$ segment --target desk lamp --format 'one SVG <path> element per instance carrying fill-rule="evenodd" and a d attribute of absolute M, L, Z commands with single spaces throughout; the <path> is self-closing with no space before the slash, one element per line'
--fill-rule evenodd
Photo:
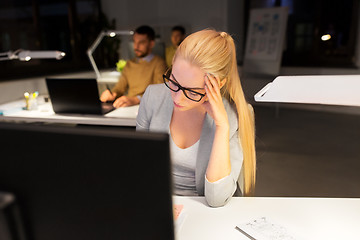
<path fill-rule="evenodd" d="M 0 61 L 18 59 L 21 61 L 29 61 L 32 59 L 55 59 L 59 60 L 63 58 L 66 54 L 64 52 L 58 51 L 33 51 L 27 50 L 19 49 L 15 51 L 10 51 L 2 53 L 0 53 Z"/>
<path fill-rule="evenodd" d="M 109 30 L 107 31 L 101 31 L 95 41 L 90 47 L 87 51 L 88 56 L 90 60 L 92 66 L 95 72 L 98 81 L 102 81 L 117 82 L 120 73 L 116 72 L 115 73 L 111 73 L 106 77 L 105 78 L 104 74 L 100 74 L 99 70 L 92 55 L 95 50 L 98 46 L 104 37 L 113 37 L 123 35 L 128 36 L 133 35 L 133 31 L 127 31 Z"/>

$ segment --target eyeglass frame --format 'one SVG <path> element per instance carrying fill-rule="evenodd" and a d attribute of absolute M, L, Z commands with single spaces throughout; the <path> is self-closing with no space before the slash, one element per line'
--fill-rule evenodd
<path fill-rule="evenodd" d="M 202 98 L 206 96 L 206 94 L 200 93 L 191 89 L 183 87 L 178 83 L 176 79 L 174 80 L 170 79 L 170 75 L 168 78 L 167 73 L 171 72 L 172 68 L 173 67 L 169 67 L 163 75 L 163 79 L 164 83 L 170 90 L 174 92 L 178 92 L 178 91 L 182 90 L 185 96 L 189 99 L 196 102 L 200 102 L 202 99 Z M 193 93 L 198 94 L 201 96 L 199 100 L 195 100 L 191 98 L 187 95 L 185 91 L 188 91 Z M 172 83 L 173 84 L 179 88 L 176 90 L 174 90 L 168 86 L 167 81 Z"/>

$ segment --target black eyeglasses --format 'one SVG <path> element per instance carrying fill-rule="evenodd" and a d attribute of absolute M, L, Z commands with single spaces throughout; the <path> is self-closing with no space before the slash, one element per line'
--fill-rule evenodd
<path fill-rule="evenodd" d="M 189 99 L 196 102 L 198 102 L 207 94 L 201 93 L 200 93 L 191 89 L 183 87 L 175 80 L 170 79 L 171 71 L 172 73 L 172 68 L 169 68 L 163 75 L 163 79 L 166 86 L 171 90 L 175 92 L 177 92 L 180 90 L 182 90 L 185 96 Z"/>

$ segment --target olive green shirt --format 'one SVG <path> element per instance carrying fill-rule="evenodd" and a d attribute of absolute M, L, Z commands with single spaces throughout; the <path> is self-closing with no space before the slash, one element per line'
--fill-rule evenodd
<path fill-rule="evenodd" d="M 129 60 L 124 68 L 117 84 L 113 87 L 112 92 L 116 93 L 118 97 L 124 95 L 131 97 L 143 95 L 147 86 L 151 84 L 161 83 L 163 82 L 162 77 L 166 69 L 165 61 L 159 56 L 154 55 L 152 59 L 148 61 L 141 59 L 136 58 Z"/>
<path fill-rule="evenodd" d="M 171 45 L 172 46 L 168 46 L 165 50 L 165 55 L 167 67 L 170 67 L 172 65 L 172 61 L 174 56 L 177 49 L 175 46 Z"/>

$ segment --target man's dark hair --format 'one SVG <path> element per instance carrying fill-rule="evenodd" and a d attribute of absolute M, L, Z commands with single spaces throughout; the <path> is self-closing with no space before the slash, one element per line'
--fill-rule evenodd
<path fill-rule="evenodd" d="M 155 40 L 155 33 L 153 29 L 154 28 L 150 28 L 152 27 L 145 25 L 141 25 L 143 26 L 139 26 L 135 31 L 135 33 L 140 34 L 148 35 L 147 36 L 150 41 L 152 40 Z"/>
<path fill-rule="evenodd" d="M 177 25 L 178 26 L 174 26 L 172 29 L 172 33 L 174 31 L 178 31 L 182 33 L 182 35 L 185 35 L 186 31 L 185 33 L 185 28 L 183 26 Z"/>

